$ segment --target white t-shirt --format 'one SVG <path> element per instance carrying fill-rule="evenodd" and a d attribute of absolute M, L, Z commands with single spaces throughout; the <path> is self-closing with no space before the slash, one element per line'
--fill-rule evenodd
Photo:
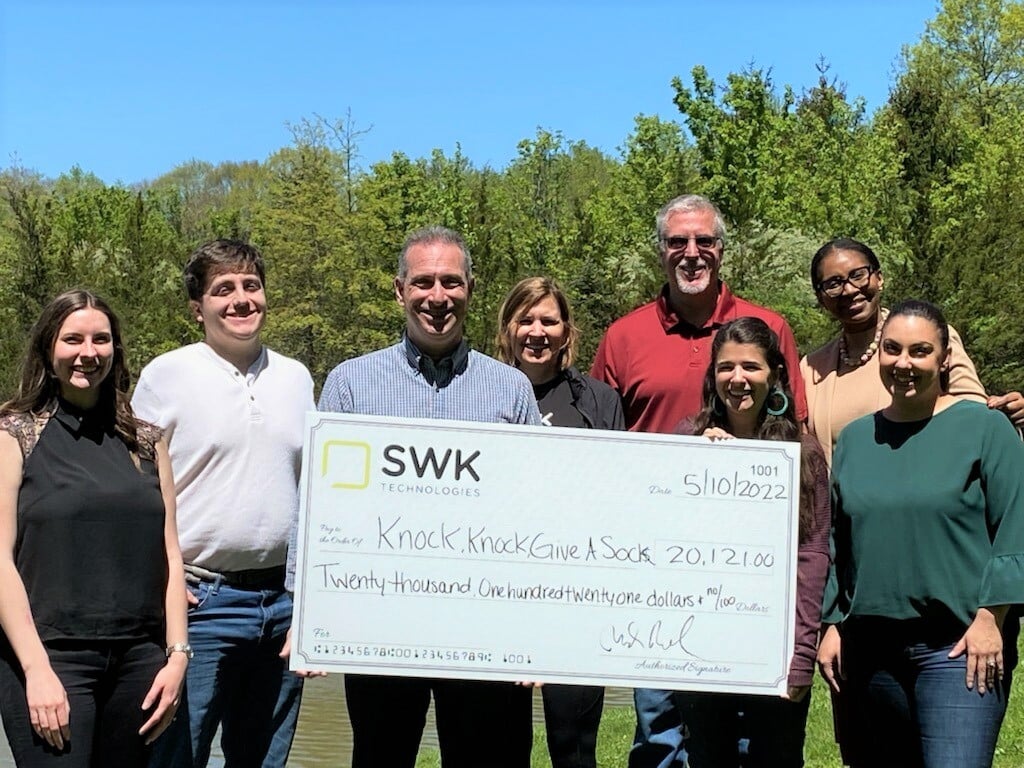
<path fill-rule="evenodd" d="M 312 378 L 303 364 L 265 348 L 244 376 L 205 343 L 196 343 L 157 357 L 143 369 L 131 402 L 137 416 L 164 429 L 173 469 L 177 499 L 177 523 L 184 562 L 219 572 L 271 567 L 285 564 L 290 527 L 297 512 L 300 467 L 305 413 L 314 409 Z"/>

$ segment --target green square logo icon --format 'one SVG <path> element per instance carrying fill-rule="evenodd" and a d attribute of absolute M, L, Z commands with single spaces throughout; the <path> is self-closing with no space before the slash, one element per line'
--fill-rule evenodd
<path fill-rule="evenodd" d="M 364 489 L 369 485 L 371 461 L 371 446 L 366 442 L 331 440 L 324 443 L 322 451 L 322 465 L 321 476 L 329 482 L 332 488 L 347 489 Z"/>

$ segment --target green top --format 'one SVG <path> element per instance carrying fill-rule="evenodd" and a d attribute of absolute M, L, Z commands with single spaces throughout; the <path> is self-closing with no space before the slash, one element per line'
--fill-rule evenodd
<path fill-rule="evenodd" d="M 1005 416 L 978 403 L 959 401 L 927 420 L 893 423 L 879 412 L 853 421 L 840 435 L 833 463 L 833 486 L 835 559 L 825 594 L 823 623 L 838 623 L 848 617 L 924 618 L 946 622 L 954 618 L 968 626 L 979 607 L 1024 603 L 1024 446 Z"/>

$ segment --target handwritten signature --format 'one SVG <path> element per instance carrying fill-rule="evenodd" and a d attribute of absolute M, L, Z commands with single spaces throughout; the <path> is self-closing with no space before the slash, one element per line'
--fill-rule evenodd
<path fill-rule="evenodd" d="M 645 622 L 631 621 L 624 627 L 611 625 L 602 630 L 599 642 L 601 648 L 607 652 L 626 649 L 638 649 L 669 651 L 676 650 L 693 659 L 701 659 L 698 655 L 689 650 L 683 642 L 693 627 L 695 616 L 690 614 L 678 627 L 674 625 L 669 626 L 660 619 L 648 626 Z"/>

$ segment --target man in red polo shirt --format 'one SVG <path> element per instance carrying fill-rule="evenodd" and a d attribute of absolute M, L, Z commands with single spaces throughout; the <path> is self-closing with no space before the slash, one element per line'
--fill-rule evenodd
<path fill-rule="evenodd" d="M 622 397 L 627 428 L 632 431 L 672 433 L 683 419 L 700 411 L 704 376 L 709 365 L 712 339 L 720 326 L 738 317 L 751 316 L 763 319 L 778 336 L 787 367 L 798 419 L 807 420 L 806 398 L 799 371 L 799 355 L 791 329 L 780 315 L 735 296 L 718 277 L 724 250 L 725 225 L 721 213 L 709 199 L 696 195 L 682 195 L 665 204 L 656 218 L 660 261 L 668 281 L 656 299 L 613 322 L 600 343 L 590 374 L 613 387 Z M 686 763 L 680 692 L 639 688 L 634 691 L 637 719 L 635 742 L 629 754 L 629 768 L 682 768 Z"/>
<path fill-rule="evenodd" d="M 700 410 L 704 375 L 709 364 L 711 344 L 717 329 L 728 321 L 745 316 L 759 317 L 778 335 L 787 366 L 798 419 L 807 420 L 806 398 L 799 371 L 799 353 L 790 327 L 779 314 L 735 296 L 718 277 L 724 250 L 725 226 L 721 213 L 710 200 L 698 195 L 683 195 L 668 202 L 659 212 L 656 219 L 660 262 L 668 280 L 656 300 L 636 309 L 612 324 L 599 345 L 590 375 L 611 385 L 622 397 L 627 427 L 630 431 L 672 433 L 682 419 Z"/>

